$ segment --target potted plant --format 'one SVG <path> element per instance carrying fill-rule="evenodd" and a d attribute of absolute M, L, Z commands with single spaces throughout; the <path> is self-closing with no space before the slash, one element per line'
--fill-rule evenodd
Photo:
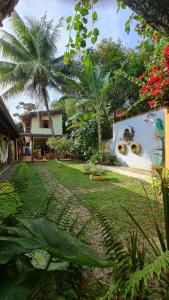
<path fill-rule="evenodd" d="M 90 172 L 90 179 L 93 180 L 100 181 L 105 179 L 105 177 L 106 169 L 105 171 L 102 167 L 98 166 L 93 166 L 93 167 Z"/>
<path fill-rule="evenodd" d="M 84 167 L 83 171 L 84 175 L 90 175 L 91 173 L 91 171 L 94 166 L 93 164 L 89 162 L 90 163 L 86 163 L 84 166 Z"/>

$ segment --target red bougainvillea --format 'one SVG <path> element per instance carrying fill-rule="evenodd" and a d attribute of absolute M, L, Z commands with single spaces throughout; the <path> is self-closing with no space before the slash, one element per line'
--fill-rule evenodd
<path fill-rule="evenodd" d="M 169 45 L 167 45 L 164 50 L 163 53 L 163 59 L 161 65 L 151 67 L 149 71 L 148 81 L 142 85 L 141 92 L 144 98 L 148 100 L 148 103 L 151 108 L 169 106 Z M 137 80 L 143 81 L 143 78 L 140 76 Z"/>

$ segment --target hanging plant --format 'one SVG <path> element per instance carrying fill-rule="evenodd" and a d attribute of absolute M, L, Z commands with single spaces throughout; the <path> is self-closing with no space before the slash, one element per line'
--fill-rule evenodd
<path fill-rule="evenodd" d="M 118 151 L 122 154 L 124 155 L 126 152 L 126 145 L 124 144 L 119 144 L 118 147 Z"/>
<path fill-rule="evenodd" d="M 139 155 L 141 151 L 141 145 L 138 143 L 132 143 L 131 145 L 131 149 L 132 153 Z"/>

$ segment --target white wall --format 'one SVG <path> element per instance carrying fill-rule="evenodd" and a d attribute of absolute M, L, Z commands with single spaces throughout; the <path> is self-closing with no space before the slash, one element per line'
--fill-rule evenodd
<path fill-rule="evenodd" d="M 33 117 L 32 119 L 31 132 L 34 134 L 51 134 L 51 129 L 49 128 L 40 128 L 40 123 L 38 117 Z M 58 115 L 51 116 L 52 118 L 54 130 L 55 135 L 62 135 L 63 133 L 62 116 L 62 114 L 58 114 Z M 44 120 L 48 120 L 48 118 L 49 117 L 45 116 L 41 118 Z"/>
<path fill-rule="evenodd" d="M 157 154 L 159 158 L 159 153 L 161 146 L 161 139 L 155 136 L 155 123 L 158 118 L 162 119 L 164 122 L 164 116 L 165 110 L 159 110 L 159 111 L 148 113 L 134 117 L 118 122 L 113 125 L 113 140 L 111 150 L 112 154 L 116 156 L 122 165 L 131 167 L 135 168 L 146 169 L 151 169 L 152 165 L 156 164 Z M 123 141 L 122 138 L 124 130 L 131 126 L 134 128 L 135 134 L 134 132 L 133 142 L 141 144 L 141 153 L 138 155 L 131 152 L 130 147 L 130 142 L 128 143 Z M 118 145 L 122 143 L 126 144 L 127 150 L 125 155 L 119 153 L 118 149 Z"/>

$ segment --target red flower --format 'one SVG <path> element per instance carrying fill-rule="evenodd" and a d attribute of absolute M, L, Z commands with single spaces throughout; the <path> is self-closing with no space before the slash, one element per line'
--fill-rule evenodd
<path fill-rule="evenodd" d="M 140 75 L 136 78 L 139 80 L 143 80 L 144 78 L 144 76 L 142 75 Z"/>
<path fill-rule="evenodd" d="M 151 107 L 149 108 L 153 108 L 155 104 L 155 102 L 156 101 L 152 100 L 148 102 L 149 106 Z"/>
<path fill-rule="evenodd" d="M 148 86 L 144 85 L 141 90 L 142 93 L 146 93 L 147 91 L 147 87 Z"/>

